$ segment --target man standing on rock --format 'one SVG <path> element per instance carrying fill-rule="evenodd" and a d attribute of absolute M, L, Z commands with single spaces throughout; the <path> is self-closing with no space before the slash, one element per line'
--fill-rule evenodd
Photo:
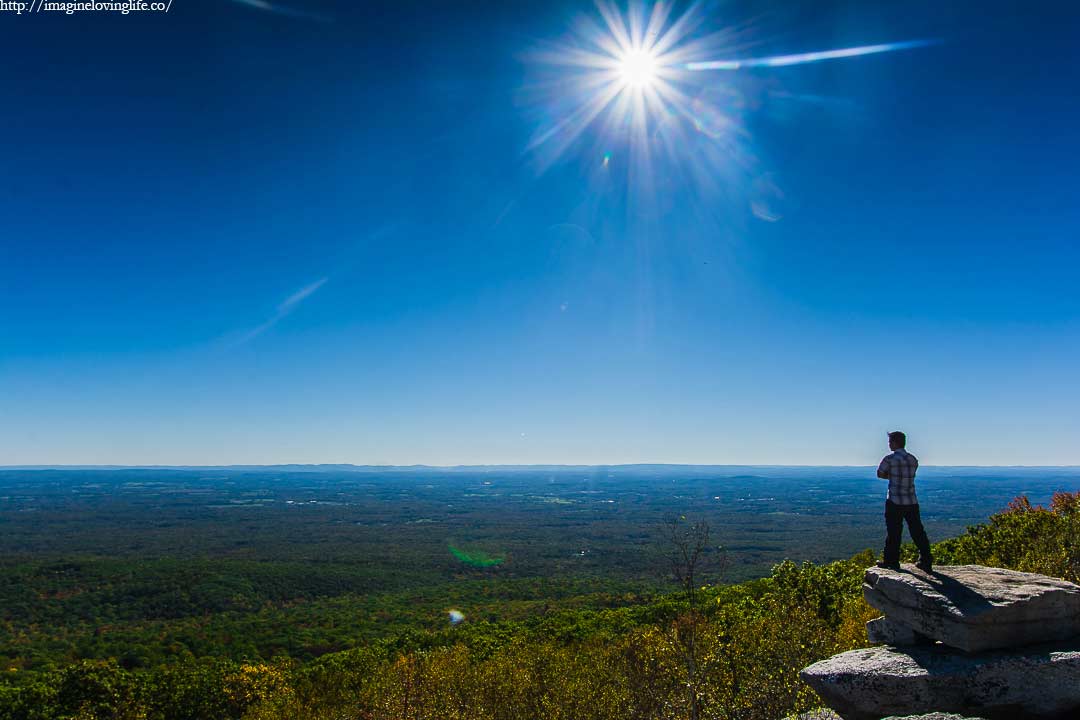
<path fill-rule="evenodd" d="M 893 452 L 883 458 L 877 471 L 877 477 L 888 481 L 888 491 L 885 506 L 885 516 L 887 535 L 882 562 L 876 563 L 881 568 L 899 569 L 899 557 L 903 521 L 907 522 L 909 532 L 920 553 L 917 567 L 927 572 L 932 570 L 932 558 L 929 540 L 922 524 L 914 482 L 918 464 L 917 458 L 906 451 L 906 435 L 899 431 L 888 432 L 889 448 Z"/>

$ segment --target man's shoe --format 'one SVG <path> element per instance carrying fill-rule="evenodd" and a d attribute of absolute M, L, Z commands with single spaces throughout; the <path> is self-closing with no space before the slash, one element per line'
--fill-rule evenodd
<path fill-rule="evenodd" d="M 896 570 L 897 571 L 901 570 L 901 566 L 897 563 L 888 563 L 881 561 L 876 563 L 876 567 L 884 569 Z"/>
<path fill-rule="evenodd" d="M 916 567 L 921 570 L 927 573 L 932 573 L 932 562 L 920 561 L 916 563 Z"/>

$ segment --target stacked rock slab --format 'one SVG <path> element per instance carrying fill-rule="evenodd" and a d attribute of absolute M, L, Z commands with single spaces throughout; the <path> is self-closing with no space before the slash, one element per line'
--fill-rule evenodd
<path fill-rule="evenodd" d="M 883 720 L 986 720 L 983 718 L 968 716 L 963 716 L 951 713 L 936 713 L 905 716 L 903 717 L 893 716 Z M 819 710 L 797 716 L 794 720 L 843 720 L 841 717 L 830 710 Z"/>
<path fill-rule="evenodd" d="M 951 647 L 972 652 L 1044 643 L 1080 634 L 1080 587 L 1072 583 L 1040 575 L 996 568 L 968 565 L 941 568 L 931 573 L 925 573 L 910 565 L 907 572 L 873 567 L 866 571 L 863 590 L 868 603 L 885 614 L 886 619 Z"/>
<path fill-rule="evenodd" d="M 937 712 L 991 718 L 1080 718 L 1080 586 L 1045 576 L 979 566 L 939 567 L 929 574 L 907 564 L 900 570 L 868 568 L 863 588 L 866 601 L 886 615 L 867 624 L 871 642 L 886 642 L 884 646 L 843 653 L 806 668 L 801 676 L 844 720 L 876 720 L 890 716 L 909 716 Z"/>

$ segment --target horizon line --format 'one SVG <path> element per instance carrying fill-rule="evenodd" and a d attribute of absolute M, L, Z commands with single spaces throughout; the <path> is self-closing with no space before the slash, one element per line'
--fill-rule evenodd
<path fill-rule="evenodd" d="M 492 463 L 437 465 L 420 463 L 403 465 L 394 464 L 316 463 L 241 463 L 194 465 L 170 464 L 36 464 L 0 465 L 0 470 L 69 470 L 124 469 L 169 470 L 239 469 L 324 468 L 348 468 L 381 470 L 406 469 L 452 470 L 457 469 L 605 468 L 661 467 L 712 468 L 873 468 L 873 464 L 781 464 L 759 463 L 708 463 L 638 462 L 634 463 L 604 463 L 582 464 L 560 463 Z M 941 465 L 925 464 L 921 468 L 1054 469 L 1080 470 L 1080 464 L 1052 465 L 1007 464 L 1003 465 L 968 464 L 945 464 Z"/>

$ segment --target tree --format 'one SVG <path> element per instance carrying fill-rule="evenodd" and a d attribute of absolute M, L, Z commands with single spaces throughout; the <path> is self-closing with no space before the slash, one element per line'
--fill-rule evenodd
<path fill-rule="evenodd" d="M 671 638 L 681 657 L 686 674 L 687 707 L 690 720 L 698 720 L 701 711 L 702 695 L 699 679 L 700 651 L 698 639 L 704 618 L 699 610 L 700 589 L 698 584 L 703 574 L 711 569 L 718 573 L 726 564 L 726 558 L 721 548 L 710 545 L 711 528 L 707 520 L 701 519 L 694 522 L 688 521 L 685 515 L 669 517 L 665 522 L 665 537 L 670 549 L 669 557 L 672 574 L 685 596 L 689 610 L 674 621 L 670 628 Z"/>
<path fill-rule="evenodd" d="M 707 520 L 702 519 L 691 523 L 684 515 L 670 517 L 664 521 L 664 537 L 669 547 L 669 556 L 671 572 L 684 594 L 691 610 L 696 609 L 699 595 L 698 583 L 702 574 L 711 571 L 719 573 L 726 567 L 726 556 L 721 547 L 710 545 L 711 527 Z"/>

